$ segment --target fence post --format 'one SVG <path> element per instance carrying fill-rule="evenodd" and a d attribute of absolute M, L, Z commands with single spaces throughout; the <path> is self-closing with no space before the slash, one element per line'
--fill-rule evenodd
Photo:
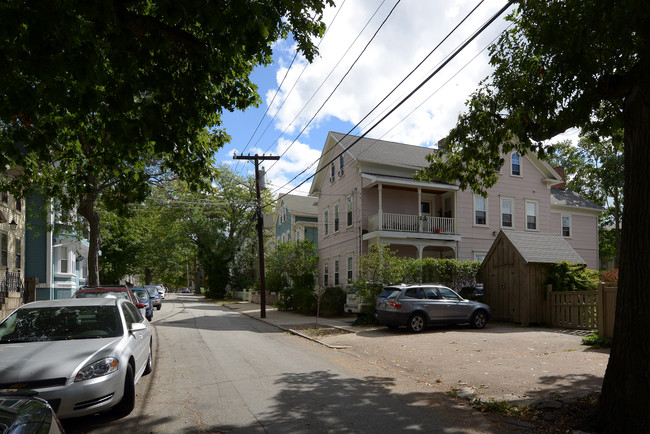
<path fill-rule="evenodd" d="M 597 318 L 598 329 L 598 333 L 600 336 L 604 336 L 604 323 L 605 325 L 604 317 L 606 314 L 604 306 L 604 299 L 605 295 L 604 293 L 605 283 L 601 281 L 598 285 L 597 306 L 596 312 Z"/>
<path fill-rule="evenodd" d="M 553 310 L 552 305 L 553 301 L 552 292 L 552 285 L 547 283 L 546 288 L 546 313 L 547 313 L 546 317 L 550 325 L 553 326 L 555 325 L 553 319 L 553 314 L 552 316 Z"/>

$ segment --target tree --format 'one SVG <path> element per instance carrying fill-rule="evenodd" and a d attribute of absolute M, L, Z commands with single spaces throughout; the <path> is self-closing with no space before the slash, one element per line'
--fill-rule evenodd
<path fill-rule="evenodd" d="M 598 428 L 606 432 L 650 432 L 650 415 L 647 405 L 650 400 L 650 377 L 646 374 L 650 357 L 650 331 L 646 319 L 650 314 L 650 291 L 645 290 L 650 276 L 650 235 L 646 219 L 650 212 L 650 179 L 647 175 L 650 164 L 650 11 L 646 2 L 634 0 L 569 0 L 558 2 L 535 0 L 520 0 L 516 11 L 509 15 L 514 27 L 502 34 L 489 51 L 494 72 L 469 99 L 467 112 L 462 114 L 445 142 L 447 153 L 429 155 L 430 166 L 419 175 L 424 179 L 437 178 L 459 181 L 461 187 L 483 192 L 497 181 L 496 170 L 503 164 L 502 153 L 532 151 L 545 158 L 549 150 L 543 142 L 573 126 L 593 131 L 602 118 L 613 124 L 622 123 L 624 131 L 624 210 L 615 327 L 610 357 L 599 402 Z M 604 103 L 608 105 L 607 118 L 600 117 Z"/>
<path fill-rule="evenodd" d="M 316 245 L 308 240 L 281 242 L 267 253 L 266 272 L 268 285 L 267 289 L 277 291 L 281 296 L 279 302 L 282 308 L 310 313 L 315 306 L 321 294 L 315 292 L 317 282 L 318 262 L 318 253 Z"/>
<path fill-rule="evenodd" d="M 21 168 L 21 173 L 9 182 L 2 181 L 0 188 L 19 196 L 36 185 L 40 193 L 59 200 L 64 210 L 76 209 L 88 222 L 90 231 L 88 284 L 99 283 L 98 263 L 100 218 L 95 206 L 100 197 L 107 208 L 122 211 L 127 203 L 141 202 L 148 193 L 148 179 L 159 174 L 173 173 L 196 187 L 208 185 L 214 176 L 212 169 L 213 154 L 230 138 L 220 127 L 222 110 L 241 110 L 259 102 L 255 85 L 248 79 L 254 66 L 271 62 L 272 43 L 291 34 L 300 50 L 310 62 L 317 52 L 311 38 L 323 34 L 322 11 L 333 0 L 226 0 L 221 2 L 98 1 L 65 0 L 54 2 L 29 2 L 9 0 L 0 5 L 0 81 L 3 85 L 0 101 L 0 176 L 10 168 Z"/>
<path fill-rule="evenodd" d="M 551 164 L 564 167 L 566 181 L 566 187 L 605 207 L 606 211 L 599 220 L 599 239 L 601 264 L 613 258 L 618 269 L 618 253 L 620 249 L 620 232 L 622 220 L 623 206 L 624 165 L 623 156 L 623 134 L 622 130 L 616 130 L 608 137 L 599 138 L 591 134 L 584 135 L 575 146 L 568 142 L 561 142 L 553 145 L 554 152 L 550 159 Z"/>

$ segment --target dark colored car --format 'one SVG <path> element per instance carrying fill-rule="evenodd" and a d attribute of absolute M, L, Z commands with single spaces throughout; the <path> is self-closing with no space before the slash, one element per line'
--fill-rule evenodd
<path fill-rule="evenodd" d="M 386 290 L 394 289 L 392 293 L 377 303 L 375 316 L 379 322 L 391 328 L 405 326 L 410 331 L 416 333 L 422 331 L 427 325 L 436 324 L 459 324 L 468 323 L 475 328 L 484 328 L 491 316 L 491 310 L 488 305 L 474 301 L 464 299 L 451 289 L 445 286 L 436 284 L 415 284 L 412 285 L 388 286 Z"/>
<path fill-rule="evenodd" d="M 134 294 L 140 301 L 146 305 L 145 312 L 145 316 L 148 321 L 152 321 L 153 317 L 154 304 L 153 300 L 150 296 L 148 291 L 142 287 L 133 287 L 131 289 Z"/>
<path fill-rule="evenodd" d="M 31 390 L 0 389 L 0 432 L 5 433 L 38 434 L 43 433 L 54 434 L 63 433 L 64 431 L 60 422 L 51 406 L 44 400 L 38 397 L 38 393 Z"/>
<path fill-rule="evenodd" d="M 143 288 L 148 292 L 153 303 L 153 306 L 157 309 L 155 310 L 160 310 L 162 306 L 162 300 L 158 291 L 157 285 L 142 285 L 144 286 L 133 287 L 136 288 Z"/>

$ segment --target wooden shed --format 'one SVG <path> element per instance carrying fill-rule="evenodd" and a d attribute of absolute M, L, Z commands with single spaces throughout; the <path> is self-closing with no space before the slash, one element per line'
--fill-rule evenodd
<path fill-rule="evenodd" d="M 483 277 L 484 291 L 483 301 L 493 309 L 493 320 L 514 322 L 526 325 L 533 323 L 545 323 L 549 322 L 546 290 L 547 270 L 545 265 L 567 260 L 575 263 L 584 264 L 585 262 L 559 234 L 507 231 L 502 230 L 498 234 L 482 264 L 480 271 Z"/>

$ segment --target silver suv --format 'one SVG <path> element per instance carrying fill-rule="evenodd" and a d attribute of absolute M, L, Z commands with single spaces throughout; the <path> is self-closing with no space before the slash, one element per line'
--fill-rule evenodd
<path fill-rule="evenodd" d="M 456 324 L 469 323 L 473 328 L 484 328 L 491 316 L 491 310 L 488 305 L 474 301 L 464 299 L 451 289 L 445 286 L 437 284 L 415 284 L 412 285 L 388 286 L 384 291 L 394 289 L 392 293 L 378 302 L 376 308 L 376 317 L 379 322 L 391 328 L 404 326 L 413 333 L 417 333 L 423 330 L 428 324 Z"/>

